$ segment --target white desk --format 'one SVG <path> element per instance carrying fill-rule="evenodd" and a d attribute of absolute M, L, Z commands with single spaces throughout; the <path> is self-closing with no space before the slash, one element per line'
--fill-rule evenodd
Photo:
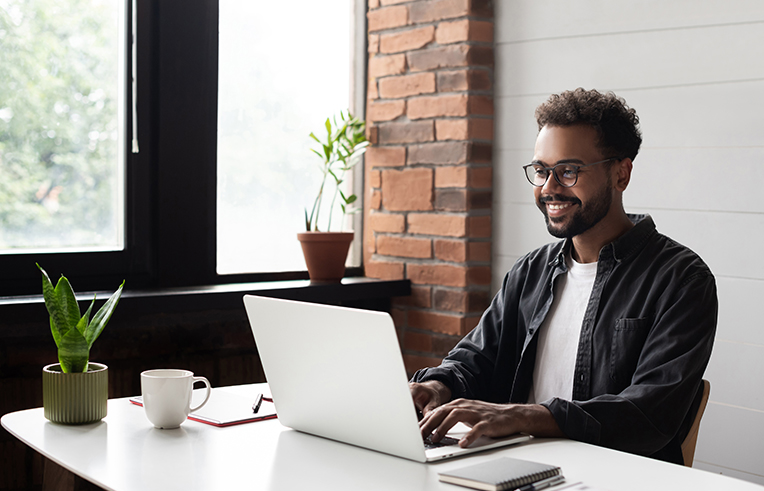
<path fill-rule="evenodd" d="M 464 488 L 439 482 L 436 473 L 503 455 L 561 466 L 568 483 L 582 481 L 588 485 L 614 491 L 673 490 L 679 489 L 741 491 L 762 491 L 764 487 L 715 474 L 567 440 L 538 440 L 512 447 L 434 464 L 422 464 L 304 434 L 285 428 L 276 419 L 225 428 L 218 428 L 188 420 L 177 430 L 153 429 L 140 407 L 130 404 L 127 399 L 109 400 L 108 415 L 102 422 L 80 426 L 57 425 L 45 420 L 41 408 L 16 412 L 2 416 L 2 426 L 29 446 L 70 471 L 104 488 L 115 490 L 266 490 L 414 490 L 457 491 Z M 254 396 L 263 386 L 249 385 L 223 389 Z"/>

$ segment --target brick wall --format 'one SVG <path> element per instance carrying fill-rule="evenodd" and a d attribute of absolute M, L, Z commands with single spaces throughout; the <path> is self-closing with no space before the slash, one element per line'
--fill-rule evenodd
<path fill-rule="evenodd" d="M 368 136 L 372 144 L 365 157 L 365 199 L 364 258 L 366 276 L 391 279 L 408 278 L 412 283 L 412 296 L 395 300 L 393 312 L 408 371 L 437 364 L 461 337 L 474 327 L 490 300 L 493 108 L 493 9 L 489 0 L 369 0 L 368 22 L 369 50 L 367 109 Z"/>

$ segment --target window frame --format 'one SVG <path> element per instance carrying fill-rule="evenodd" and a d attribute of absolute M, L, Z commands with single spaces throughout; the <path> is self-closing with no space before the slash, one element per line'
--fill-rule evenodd
<path fill-rule="evenodd" d="M 40 276 L 34 264 L 38 262 L 54 277 L 65 273 L 77 291 L 110 290 L 125 278 L 129 289 L 182 287 L 234 283 L 308 279 L 306 271 L 220 275 L 216 271 L 217 105 L 218 73 L 218 0 L 137 0 L 137 54 L 138 96 L 137 101 L 139 153 L 132 154 L 129 143 L 125 145 L 126 188 L 125 247 L 124 251 L 0 255 L 0 296 L 40 294 Z M 365 0 L 356 0 L 354 20 L 353 111 L 363 118 L 366 71 Z M 128 82 L 132 78 L 131 45 L 126 42 L 125 71 Z M 132 35 L 132 2 L 127 0 L 126 29 L 129 40 Z M 126 143 L 131 140 L 132 112 L 125 109 Z M 363 166 L 359 164 L 355 175 L 356 187 L 362 189 Z M 346 270 L 346 277 L 363 275 L 363 266 Z M 362 239 L 362 222 L 358 216 L 356 242 Z M 127 89 L 126 106 L 131 107 L 133 94 Z"/>

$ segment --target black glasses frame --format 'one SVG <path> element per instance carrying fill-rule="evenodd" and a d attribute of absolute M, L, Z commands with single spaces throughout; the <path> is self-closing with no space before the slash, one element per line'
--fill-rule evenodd
<path fill-rule="evenodd" d="M 523 166 L 527 180 L 535 187 L 541 187 L 545 185 L 549 178 L 550 173 L 553 174 L 555 179 L 560 186 L 565 187 L 573 187 L 577 183 L 579 170 L 583 168 L 616 160 L 621 160 L 617 157 L 612 157 L 607 159 L 588 164 L 579 165 L 563 162 L 556 164 L 551 167 L 542 167 L 546 175 L 543 183 L 539 184 L 535 183 L 535 177 L 538 171 L 534 167 L 533 174 L 529 174 L 529 168 L 541 165 L 537 163 L 531 163 Z M 557 169 L 562 166 L 567 166 L 573 168 L 575 171 L 575 177 L 573 183 L 569 185 L 563 183 L 557 172 Z"/>

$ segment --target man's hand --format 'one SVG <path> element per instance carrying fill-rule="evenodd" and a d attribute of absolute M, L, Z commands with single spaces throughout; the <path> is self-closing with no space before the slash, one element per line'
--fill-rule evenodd
<path fill-rule="evenodd" d="M 423 437 L 432 434 L 432 441 L 439 442 L 456 423 L 461 422 L 472 428 L 459 442 L 460 447 L 469 447 L 479 436 L 502 437 L 517 433 L 527 433 L 535 436 L 554 437 L 564 436 L 549 410 L 540 405 L 520 404 L 497 404 L 474 400 L 458 399 L 428 411 L 420 422 L 420 427 Z"/>
<path fill-rule="evenodd" d="M 410 391 L 417 410 L 421 411 L 425 416 L 435 408 L 447 402 L 451 399 L 451 391 L 446 385 L 438 381 L 433 380 L 420 383 L 410 382 Z"/>

